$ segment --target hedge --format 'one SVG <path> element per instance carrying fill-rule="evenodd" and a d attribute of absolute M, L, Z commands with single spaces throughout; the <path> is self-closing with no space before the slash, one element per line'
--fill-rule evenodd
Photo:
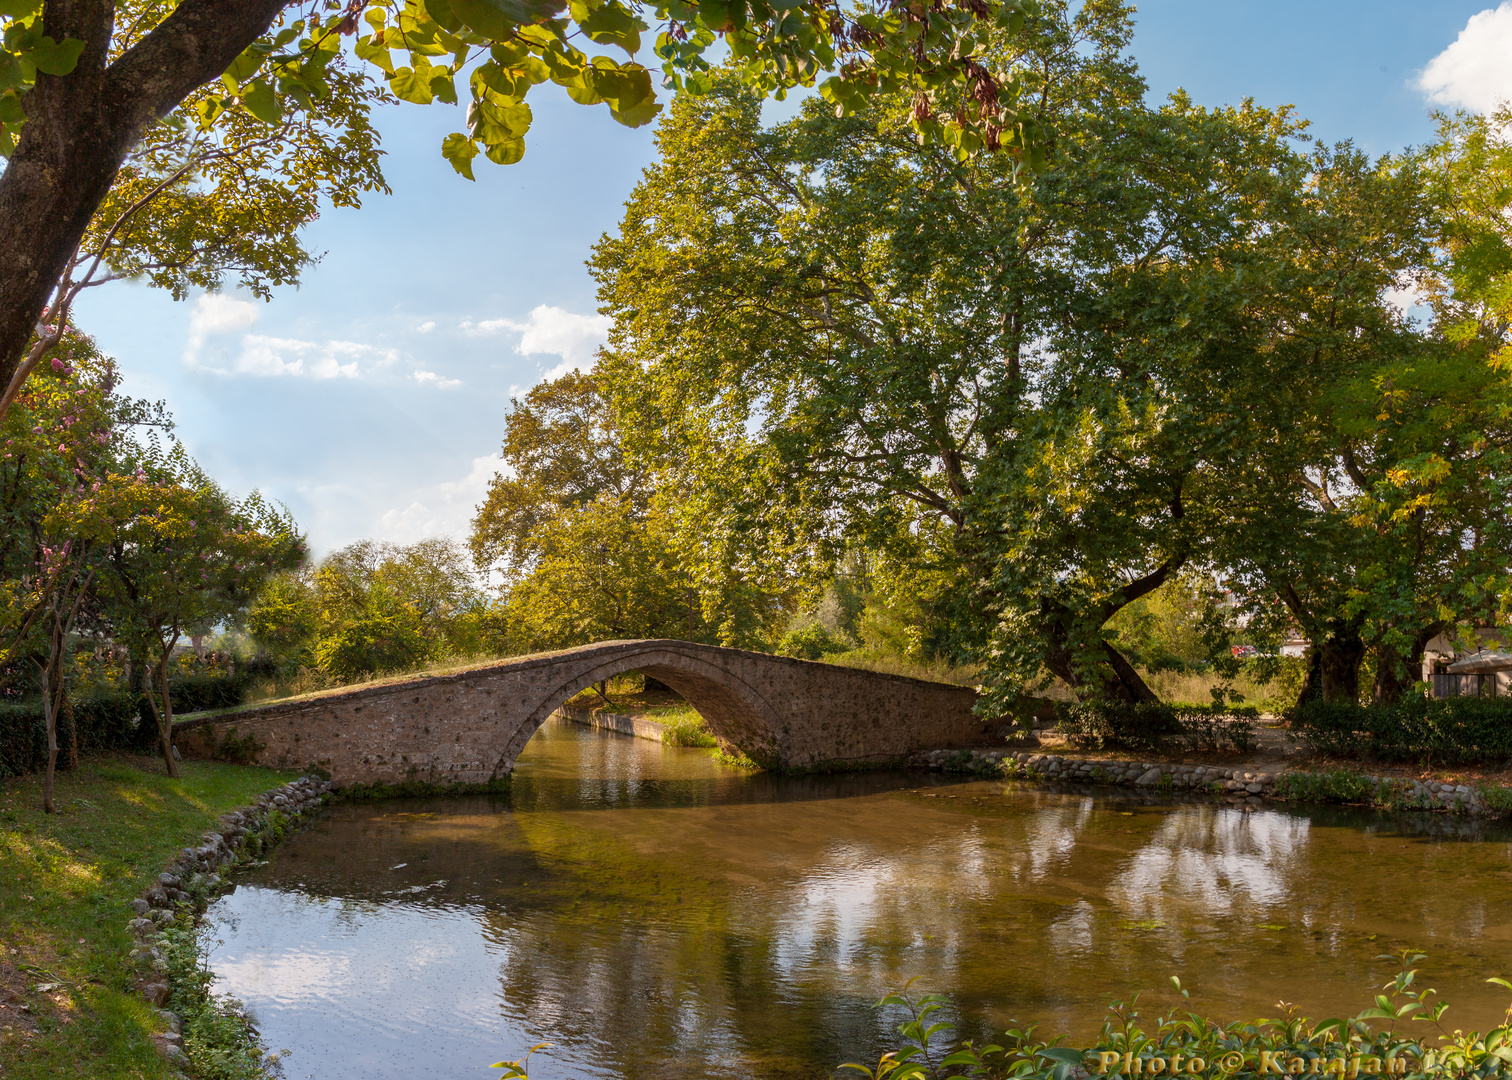
<path fill-rule="evenodd" d="M 119 692 L 70 700 L 58 724 L 59 768 L 66 768 L 76 751 L 125 750 L 157 752 L 158 735 L 153 714 L 145 698 L 136 693 Z M 45 718 L 40 700 L 0 703 L 0 778 L 34 772 L 45 768 L 47 758 Z M 232 707 L 243 701 L 249 680 L 241 677 L 216 675 L 195 675 L 170 680 L 170 693 L 175 713 Z"/>
<path fill-rule="evenodd" d="M 75 752 L 117 749 L 144 750 L 156 746 L 157 733 L 152 721 L 141 717 L 142 702 L 137 695 L 120 693 L 70 701 L 58 724 L 59 764 L 68 762 Z M 45 768 L 47 759 L 45 719 L 40 701 L 0 704 L 0 777 L 20 775 Z"/>
<path fill-rule="evenodd" d="M 1249 706 L 1209 705 L 1175 705 L 1158 702 L 1127 702 L 1112 700 L 1094 700 L 1080 703 L 1057 702 L 1058 732 L 1066 734 L 1074 746 L 1096 749 L 1156 750 L 1172 744 L 1187 748 L 1219 749 L 1227 744 L 1244 753 L 1255 744 L 1254 725 L 1259 710 Z"/>
<path fill-rule="evenodd" d="M 1360 705 L 1349 702 L 1311 701 L 1298 706 L 1291 727 L 1308 747 L 1329 756 L 1387 761 L 1416 761 L 1455 764 L 1486 762 L 1502 764 L 1512 761 L 1512 698 L 1455 697 L 1438 699 L 1413 694 L 1392 703 Z"/>

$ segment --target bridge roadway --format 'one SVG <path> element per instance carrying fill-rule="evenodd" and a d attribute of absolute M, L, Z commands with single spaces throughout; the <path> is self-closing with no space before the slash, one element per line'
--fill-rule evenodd
<path fill-rule="evenodd" d="M 671 686 L 701 713 L 713 735 L 766 767 L 821 770 L 894 761 L 918 749 L 978 745 L 992 741 L 997 726 L 973 714 L 976 694 L 969 688 L 735 649 L 665 639 L 604 642 L 561 651 L 499 661 L 465 670 L 326 692 L 184 720 L 175 725 L 175 741 L 187 756 L 223 756 L 234 748 L 240 761 L 285 768 L 322 767 L 337 784 L 483 784 L 507 776 L 532 733 L 566 700 L 591 685 L 628 671 L 641 671 Z"/>

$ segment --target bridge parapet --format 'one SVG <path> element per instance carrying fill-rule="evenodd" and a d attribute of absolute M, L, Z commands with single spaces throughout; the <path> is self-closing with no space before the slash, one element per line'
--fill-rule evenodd
<path fill-rule="evenodd" d="M 234 746 L 242 760 L 277 767 L 322 767 L 339 784 L 486 783 L 507 775 L 527 741 L 554 710 L 584 688 L 630 670 L 645 672 L 672 687 L 703 715 L 712 734 L 768 767 L 823 769 L 889 762 L 922 748 L 981 745 L 992 740 L 996 726 L 973 714 L 976 694 L 969 688 L 684 641 L 661 639 L 609 642 L 492 663 L 467 670 L 329 692 L 182 721 L 174 727 L 176 740 L 185 754 L 207 756 Z"/>

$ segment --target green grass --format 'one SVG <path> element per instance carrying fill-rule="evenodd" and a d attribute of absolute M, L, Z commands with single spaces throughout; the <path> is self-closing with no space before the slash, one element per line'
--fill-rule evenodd
<path fill-rule="evenodd" d="M 40 778 L 29 776 L 0 781 L 0 1056 L 6 1080 L 66 1080 L 70 1078 L 168 1078 L 172 1072 L 148 1040 L 163 1028 L 150 1005 L 135 995 L 135 980 L 129 964 L 128 902 L 150 884 L 181 848 L 198 842 L 221 814 L 294 777 L 296 773 L 215 763 L 184 762 L 180 780 L 170 780 L 152 759 L 112 755 L 86 758 L 77 771 L 58 775 L 56 792 L 59 814 L 41 813 Z M 58 984 L 52 992 L 37 991 L 36 986 Z M 20 997 L 7 1003 L 8 991 Z"/>
<path fill-rule="evenodd" d="M 719 746 L 719 742 L 709 731 L 703 717 L 689 705 L 683 703 L 667 707 L 647 709 L 644 714 L 650 719 L 663 725 L 665 729 L 662 738 L 664 743 L 678 746 L 712 748 Z"/>

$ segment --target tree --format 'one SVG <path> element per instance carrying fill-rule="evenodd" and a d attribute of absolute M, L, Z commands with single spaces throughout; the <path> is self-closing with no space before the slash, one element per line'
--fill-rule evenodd
<path fill-rule="evenodd" d="M 144 691 L 157 724 L 162 751 L 169 776 L 179 775 L 172 745 L 172 713 L 167 664 L 186 626 L 217 623 L 242 611 L 271 574 L 300 564 L 305 544 L 286 513 L 255 494 L 238 503 L 211 481 L 176 443 L 166 452 L 153 440 L 123 462 L 127 470 L 111 474 L 80 500 L 75 512 L 78 532 L 103 550 L 96 584 L 112 634 L 139 661 Z"/>
<path fill-rule="evenodd" d="M 245 623 L 259 645 L 285 668 L 311 661 L 333 676 L 348 680 L 377 672 L 399 670 L 448 654 L 468 654 L 482 650 L 482 598 L 465 550 L 450 538 L 429 538 L 407 546 L 364 539 L 329 554 L 317 568 L 271 577 L 249 609 Z"/>
<path fill-rule="evenodd" d="M 645 514 L 651 497 L 649 470 L 626 460 L 617 418 L 595 375 L 573 371 L 533 387 L 522 401 L 511 399 L 501 454 L 511 475 L 497 474 L 491 479 L 485 501 L 478 509 L 469 543 L 475 565 L 515 576 L 525 573 L 541 553 L 540 528 L 553 518 L 603 499 L 623 506 L 632 516 Z"/>
<path fill-rule="evenodd" d="M 598 367 L 589 373 L 573 372 L 534 387 L 523 401 L 514 401 L 507 419 L 502 456 L 510 475 L 497 474 L 474 520 L 470 546 L 477 566 L 500 575 L 505 647 L 511 651 L 529 651 L 617 638 L 670 637 L 748 646 L 763 643 L 777 601 L 764 581 L 735 572 L 717 573 L 700 559 L 700 535 L 688 533 L 680 489 L 625 453 L 626 426 L 602 388 L 616 373 Z"/>
<path fill-rule="evenodd" d="M 601 242 L 591 263 L 609 313 L 619 407 L 640 420 L 635 451 L 671 470 L 683 492 L 718 490 L 730 545 L 761 537 L 775 560 L 828 575 L 848 548 L 929 569 L 928 599 L 953 626 L 954 648 L 992 659 L 996 677 L 1016 692 L 1048 668 L 1090 695 L 1153 696 L 1102 629 L 1118 610 L 1170 580 L 1212 534 L 1215 513 L 1197 487 L 1204 462 L 1222 460 L 1231 421 L 1265 377 L 1232 341 L 1244 332 L 1245 305 L 1268 295 L 1245 277 L 1264 261 L 1255 239 L 1286 212 L 1307 171 L 1287 143 L 1299 128 L 1289 115 L 1255 108 L 1205 111 L 1179 96 L 1157 111 L 1143 105 L 1144 86 L 1127 55 L 1129 8 L 1103 1 L 1070 11 L 1058 3 L 1026 35 L 987 40 L 1017 70 L 1058 140 L 1053 169 L 1024 180 L 997 158 L 964 159 L 912 138 L 906 98 L 840 118 L 815 102 L 794 123 L 763 129 L 756 100 L 731 79 L 705 99 L 679 101 L 658 135 L 662 156 L 631 197 L 619 236 Z"/>
<path fill-rule="evenodd" d="M 9 385 L 32 339 L 49 335 L 41 317 L 127 157 L 147 132 L 177 109 L 183 122 L 207 131 L 243 115 L 273 126 L 292 111 L 322 112 L 333 100 L 330 72 L 346 36 L 359 35 L 352 52 L 383 74 L 394 97 L 415 103 L 458 102 L 456 77 L 467 76 L 467 130 L 446 137 L 441 151 L 464 176 L 479 152 L 501 165 L 519 160 L 532 118 L 526 97 L 531 85 L 554 80 L 581 104 L 606 103 L 617 120 L 633 126 L 649 122 L 658 111 L 649 71 L 637 63 L 583 51 L 616 48 L 633 58 L 649 25 L 620 0 L 352 0 L 301 7 L 284 0 L 17 0 L 0 12 L 0 148 L 10 159 L 0 181 L 0 382 Z M 1000 146 L 1035 162 L 1045 141 L 1035 121 L 1021 109 L 1015 72 L 992 68 L 976 49 L 981 19 L 1017 27 L 1034 8 L 1033 0 L 957 0 L 925 8 L 850 9 L 816 0 L 777 10 L 761 0 L 709 6 L 661 0 L 652 9 L 663 28 L 655 47 L 671 86 L 699 91 L 708 81 L 707 49 L 722 38 L 747 82 L 766 93 L 815 84 L 818 71 L 838 70 L 819 89 L 841 111 L 855 109 L 876 93 L 912 94 L 920 134 L 948 142 L 962 153 Z M 224 89 L 184 107 L 190 97 L 219 77 Z"/>
<path fill-rule="evenodd" d="M 1507 509 L 1512 480 L 1512 391 L 1506 361 L 1511 234 L 1505 216 L 1512 157 L 1504 134 L 1512 113 L 1489 117 L 1441 117 L 1438 140 L 1401 160 L 1341 159 L 1316 194 L 1339 205 L 1327 220 L 1340 236 L 1318 231 L 1309 244 L 1337 279 L 1314 290 L 1322 301 L 1309 312 L 1313 325 L 1333 327 L 1340 348 L 1306 354 L 1287 398 L 1289 413 L 1270 420 L 1292 433 L 1253 477 L 1249 497 L 1265 501 L 1271 512 L 1245 529 L 1244 553 L 1234 559 L 1259 622 L 1275 636 L 1295 626 L 1313 640 L 1303 697 L 1357 699 L 1362 658 L 1374 653 L 1374 698 L 1391 701 L 1418 680 L 1425 645 L 1460 624 L 1492 624 L 1503 609 L 1512 545 Z M 1408 284 L 1421 288 L 1433 311 L 1433 325 L 1419 329 L 1379 298 Z"/>
<path fill-rule="evenodd" d="M 77 509 L 108 474 L 130 428 L 143 423 L 164 423 L 160 411 L 116 394 L 117 374 L 113 363 L 99 354 L 89 339 L 72 332 L 40 375 L 30 382 L 0 426 L 4 444 L 0 465 L 0 583 L 5 605 L 0 615 L 0 647 L 6 660 L 29 657 L 39 674 L 48 756 L 44 780 L 44 808 L 51 813 L 58 748 L 58 726 L 64 707 L 69 636 L 89 596 L 100 549 L 77 529 Z"/>
<path fill-rule="evenodd" d="M 36 365 L 55 347 L 68 326 L 74 300 L 85 289 L 128 277 L 146 281 L 182 299 L 190 288 L 220 289 L 228 274 L 255 295 L 269 298 L 272 285 L 293 283 L 311 258 L 301 243 L 300 229 L 318 215 L 321 204 L 356 207 L 363 191 L 386 190 L 378 164 L 377 137 L 368 124 L 370 103 L 385 98 L 366 75 L 337 61 L 326 68 L 327 93 L 320 110 L 293 110 L 271 122 L 235 109 L 207 128 L 191 121 L 218 98 L 210 86 L 196 89 L 176 110 L 152 125 L 132 148 L 56 284 L 35 337 L 0 398 L 2 414 Z M 119 47 L 133 43 L 128 31 Z"/>
<path fill-rule="evenodd" d="M 314 664 L 313 645 L 319 630 L 318 604 L 309 567 L 272 574 L 249 606 L 243 622 L 247 631 L 276 666 L 284 670 L 296 670 L 300 667 Z"/>

